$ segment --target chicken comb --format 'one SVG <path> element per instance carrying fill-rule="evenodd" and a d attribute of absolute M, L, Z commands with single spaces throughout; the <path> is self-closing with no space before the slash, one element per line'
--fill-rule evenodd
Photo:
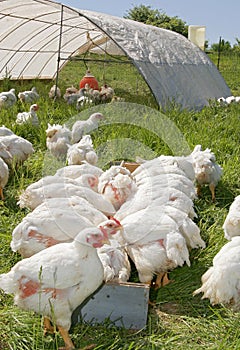
<path fill-rule="evenodd" d="M 120 221 L 115 218 L 112 216 L 110 216 L 110 220 L 112 220 L 116 222 L 120 227 L 121 225 Z"/>

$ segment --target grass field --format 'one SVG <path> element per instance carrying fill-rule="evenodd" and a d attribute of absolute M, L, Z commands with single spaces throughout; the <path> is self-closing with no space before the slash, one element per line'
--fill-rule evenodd
<path fill-rule="evenodd" d="M 222 226 L 230 205 L 236 195 L 240 194 L 239 166 L 240 105 L 219 106 L 214 104 L 199 111 L 181 111 L 173 105 L 164 115 L 180 130 L 191 150 L 197 144 L 202 144 L 203 148 L 210 147 L 215 154 L 218 162 L 225 170 L 216 192 L 216 202 L 212 204 L 209 188 L 204 188 L 202 197 L 195 201 L 195 209 L 198 215 L 197 222 L 207 246 L 205 250 L 192 250 L 191 255 L 191 266 L 179 268 L 169 273 L 174 282 L 151 294 L 151 299 L 156 301 L 155 306 L 149 308 L 148 321 L 145 329 L 136 332 L 114 327 L 108 322 L 94 327 L 86 324 L 79 324 L 72 329 L 72 338 L 77 347 L 82 347 L 95 343 L 95 349 L 110 350 L 200 349 L 240 349 L 239 314 L 229 310 L 220 305 L 212 307 L 208 300 L 201 300 L 201 295 L 192 297 L 192 292 L 201 285 L 200 277 L 211 264 L 213 257 L 226 242 L 223 236 Z M 17 202 L 20 192 L 31 183 L 41 178 L 45 170 L 44 165 L 46 147 L 45 132 L 48 123 L 68 123 L 77 112 L 75 106 L 69 106 L 62 100 L 53 102 L 48 99 L 48 92 L 52 82 L 13 82 L 7 79 L 1 83 L 1 91 L 15 86 L 17 92 L 36 86 L 40 94 L 38 117 L 41 125 L 37 131 L 34 127 L 15 125 L 16 113 L 26 108 L 19 103 L 11 109 L 0 112 L 0 123 L 12 129 L 15 133 L 24 137 L 33 143 L 35 153 L 22 165 L 11 170 L 10 178 L 5 190 L 5 201 L 0 201 L 0 274 L 7 271 L 21 258 L 12 252 L 9 245 L 13 228 L 26 216 L 27 210 L 19 209 Z M 43 337 L 40 316 L 19 309 L 13 305 L 13 298 L 0 291 L 0 350 L 30 350 L 44 350 L 57 349 L 64 344 L 59 335 Z M 141 106 L 135 111 L 143 110 L 143 105 L 147 106 L 146 112 L 154 110 L 157 114 L 157 105 L 147 86 L 134 68 L 129 64 L 119 64 L 90 63 L 90 69 L 101 83 L 106 82 L 115 89 L 116 95 L 122 97 L 135 108 L 137 103 Z M 157 155 L 172 154 L 172 149 L 154 132 L 129 123 L 125 125 L 103 125 L 92 134 L 94 145 L 97 149 L 103 144 L 116 139 L 130 139 L 132 143 L 142 146 L 143 151 L 150 150 Z M 60 74 L 60 87 L 63 91 L 68 86 L 77 86 L 86 69 L 82 61 L 68 63 Z M 223 69 L 223 74 L 234 95 L 240 94 L 240 83 L 235 73 L 231 76 Z M 111 117 L 111 113 L 116 113 L 116 105 L 93 107 L 93 110 L 101 110 Z M 110 147 L 115 161 L 123 155 L 115 143 L 111 142 Z M 83 116 L 89 115 L 89 110 L 83 110 Z"/>

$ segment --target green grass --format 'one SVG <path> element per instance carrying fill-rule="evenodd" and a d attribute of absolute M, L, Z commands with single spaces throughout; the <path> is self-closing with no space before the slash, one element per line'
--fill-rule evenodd
<path fill-rule="evenodd" d="M 232 91 L 233 95 L 235 96 L 239 96 L 240 94 L 240 86 L 239 82 L 240 70 L 240 66 L 239 64 L 240 60 L 240 56 L 239 52 L 222 52 L 218 61 L 217 53 L 210 53 L 209 56 L 212 61 L 217 65 L 219 65 L 219 70 L 227 82 Z"/>
<path fill-rule="evenodd" d="M 133 331 L 116 328 L 107 321 L 103 324 L 94 327 L 88 324 L 79 324 L 72 329 L 72 338 L 77 347 L 83 347 L 89 344 L 96 343 L 96 349 L 122 350 L 189 349 L 240 349 L 239 315 L 221 306 L 211 307 L 208 300 L 201 300 L 201 296 L 192 297 L 192 292 L 199 287 L 201 276 L 211 264 L 213 257 L 226 242 L 223 236 L 222 226 L 230 205 L 236 195 L 240 194 L 239 166 L 240 105 L 221 107 L 214 104 L 198 112 L 181 111 L 173 105 L 164 115 L 180 130 L 191 150 L 197 144 L 211 148 L 215 154 L 218 162 L 225 170 L 216 192 L 216 203 L 212 203 L 209 189 L 204 187 L 202 197 L 195 201 L 195 207 L 198 217 L 196 221 L 201 230 L 201 234 L 207 245 L 205 250 L 191 250 L 191 266 L 178 268 L 170 273 L 170 277 L 174 282 L 157 291 L 151 291 L 151 299 L 156 301 L 155 307 L 149 307 L 148 321 L 145 330 Z M 147 121 L 158 115 L 156 103 L 144 81 L 130 64 L 115 64 L 91 63 L 90 68 L 101 84 L 106 82 L 115 89 L 117 95 L 125 98 L 126 103 L 134 103 L 129 113 L 130 122 L 126 123 L 113 122 L 126 117 L 126 113 L 115 105 L 108 104 L 95 107 L 90 110 L 102 110 L 111 121 L 108 125 L 104 124 L 92 134 L 95 147 L 107 153 L 104 164 L 107 168 L 108 158 L 121 159 L 124 153 L 126 158 L 132 161 L 133 153 L 125 154 L 122 148 L 127 140 L 143 155 L 153 153 L 157 155 L 164 154 L 172 154 L 172 147 L 159 136 L 157 129 L 143 123 L 139 126 L 132 121 L 136 120 L 136 113 L 141 112 Z M 0 111 L 0 123 L 10 127 L 15 133 L 28 139 L 34 144 L 35 153 L 25 163 L 11 170 L 10 178 L 5 190 L 6 201 L 0 203 L 0 273 L 8 271 L 21 258 L 10 250 L 11 235 L 14 228 L 26 214 L 27 210 L 19 209 L 17 202 L 19 194 L 26 186 L 42 177 L 46 167 L 43 163 L 46 159 L 45 132 L 48 123 L 69 123 L 77 113 L 75 106 L 67 106 L 63 100 L 54 102 L 48 100 L 48 92 L 52 82 L 35 81 L 31 82 L 12 82 L 7 80 L 1 83 L 1 91 L 14 86 L 17 92 L 36 86 L 41 96 L 39 113 L 40 126 L 37 130 L 30 126 L 19 126 L 14 124 L 17 112 L 26 109 L 19 102 L 12 109 Z M 14 306 L 12 297 L 0 291 L 0 350 L 13 349 L 43 350 L 58 349 L 63 343 L 59 335 L 43 337 L 42 330 L 41 317 L 30 312 L 23 311 Z M 77 86 L 86 69 L 83 62 L 69 62 L 60 75 L 60 86 L 62 90 L 71 85 Z M 225 77 L 228 84 L 234 93 L 238 91 L 235 87 L 240 86 L 237 75 L 228 73 Z M 81 112 L 85 118 L 89 113 L 87 109 Z M 145 110 L 143 105 L 149 106 Z"/>

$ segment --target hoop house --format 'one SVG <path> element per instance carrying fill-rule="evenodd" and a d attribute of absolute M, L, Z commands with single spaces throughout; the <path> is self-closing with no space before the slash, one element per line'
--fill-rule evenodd
<path fill-rule="evenodd" d="M 209 99 L 230 96 L 231 92 L 220 73 L 205 53 L 183 36 L 171 31 L 129 20 L 100 13 L 91 12 L 69 7 L 51 0 L 0 0 L 0 80 L 9 75 L 11 79 L 53 79 L 69 58 L 93 50 L 103 51 L 116 55 L 126 55 L 138 70 L 145 80 L 159 104 L 163 106 L 173 99 L 184 108 L 198 109 L 208 104 Z"/>

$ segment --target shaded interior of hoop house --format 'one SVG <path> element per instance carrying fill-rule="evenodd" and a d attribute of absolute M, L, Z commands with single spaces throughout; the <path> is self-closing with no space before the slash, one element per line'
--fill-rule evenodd
<path fill-rule="evenodd" d="M 174 32 L 129 20 L 100 13 L 71 8 L 55 2 L 46 0 L 2 0 L 0 4 L 0 80 L 7 76 L 13 79 L 53 79 L 68 60 L 71 57 L 91 51 L 119 56 L 124 55 L 134 64 L 146 82 L 159 105 L 164 106 L 170 101 L 174 101 L 184 108 L 199 109 L 208 104 L 208 100 L 231 95 L 230 89 L 217 69 L 205 53 L 183 36 Z"/>

